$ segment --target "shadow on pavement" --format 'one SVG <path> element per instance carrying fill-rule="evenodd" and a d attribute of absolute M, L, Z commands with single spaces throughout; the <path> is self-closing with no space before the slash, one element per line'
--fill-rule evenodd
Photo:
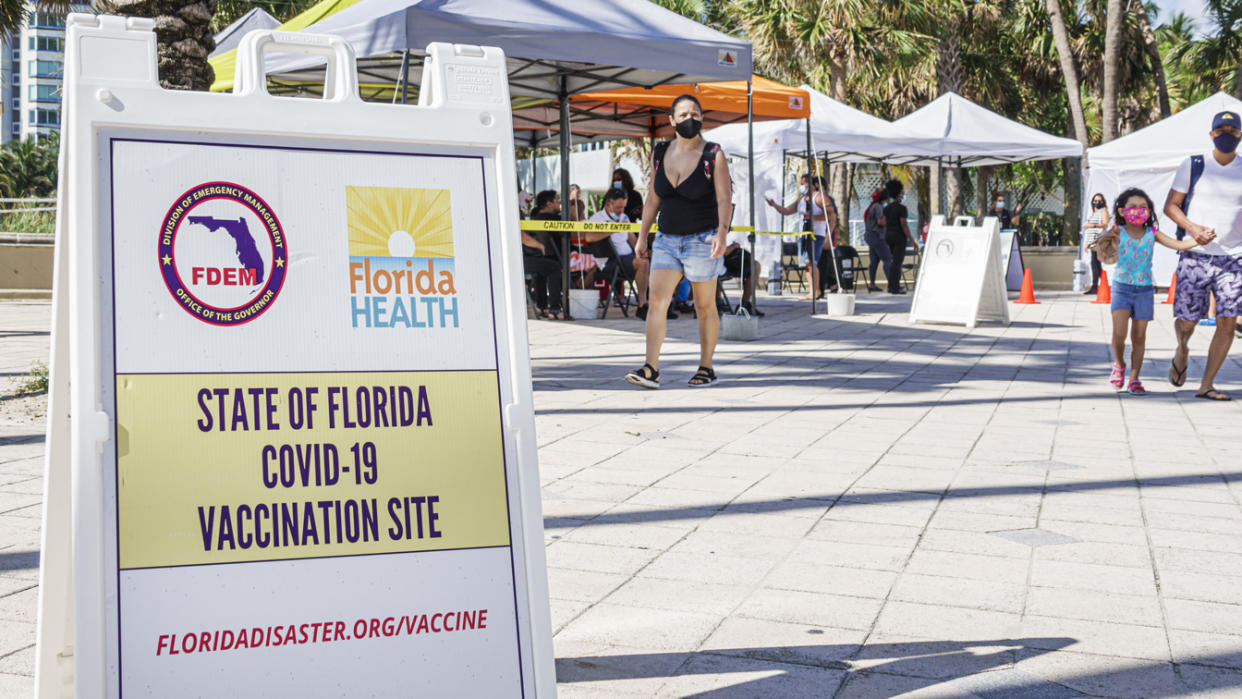
<path fill-rule="evenodd" d="M 1071 650 L 1077 639 L 1062 637 L 1037 637 L 959 642 L 955 641 L 801 646 L 717 649 L 685 653 L 678 652 L 557 658 L 557 682 L 569 684 L 600 681 L 705 675 L 754 674 L 763 672 L 766 676 L 691 695 L 698 697 L 748 696 L 786 696 L 790 690 L 786 675 L 813 668 L 840 673 L 837 688 L 858 681 L 865 696 L 886 697 L 938 686 L 954 695 L 975 696 L 984 699 L 1057 699 L 1074 697 L 1140 695 L 1148 697 L 1179 696 L 1198 691 L 1235 690 L 1242 686 L 1242 653 L 1207 655 L 1174 664 L 1135 660 L 1133 666 L 1082 674 L 1067 674 L 1050 681 L 1011 667 L 1015 663 L 1064 649 Z M 895 683 L 869 682 L 879 675 L 895 676 Z M 835 687 L 822 685 L 822 696 L 833 696 Z M 1170 668 L 1179 679 L 1170 686 Z M 763 667 L 752 661 L 775 664 Z"/>
<path fill-rule="evenodd" d="M 734 502 L 679 508 L 658 508 L 647 510 L 606 513 L 578 518 L 565 516 L 544 518 L 545 529 L 551 529 L 629 523 L 637 523 L 706 518 L 718 513 L 737 514 L 751 514 L 860 505 L 876 505 L 927 501 L 1037 494 L 1046 490 L 1054 492 L 1083 492 L 1121 488 L 1162 488 L 1201 484 L 1206 481 L 1242 482 L 1242 471 L 1212 474 L 1196 474 L 1173 476 L 1055 483 L 1051 485 L 1022 485 L 971 487 L 941 491 L 875 491 L 847 494 L 829 494 L 756 501 Z"/>
<path fill-rule="evenodd" d="M 39 568 L 40 555 L 40 551 L 0 551 L 0 571 L 33 570 Z"/>

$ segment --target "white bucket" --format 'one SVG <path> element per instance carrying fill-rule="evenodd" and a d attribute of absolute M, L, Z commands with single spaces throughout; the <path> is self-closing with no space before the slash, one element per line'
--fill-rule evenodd
<path fill-rule="evenodd" d="M 736 314 L 726 313 L 721 316 L 720 337 L 725 340 L 734 341 L 751 341 L 757 338 L 758 332 L 759 319 L 755 316 L 750 315 L 744 308 L 739 308 Z"/>
<path fill-rule="evenodd" d="M 594 289 L 571 289 L 569 293 L 570 297 L 570 316 L 576 319 L 593 319 L 597 317 L 599 298 L 599 292 Z"/>
<path fill-rule="evenodd" d="M 829 316 L 845 316 L 854 315 L 856 295 L 836 293 L 824 295 L 827 301 L 828 313 Z"/>

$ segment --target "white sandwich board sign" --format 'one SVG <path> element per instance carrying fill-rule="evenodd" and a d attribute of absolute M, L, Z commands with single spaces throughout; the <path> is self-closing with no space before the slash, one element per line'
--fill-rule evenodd
<path fill-rule="evenodd" d="M 922 267 L 913 298 L 909 317 L 911 322 L 960 323 L 971 329 L 980 321 L 995 321 L 1008 324 L 1010 319 L 1000 250 L 999 221 L 993 217 L 986 217 L 980 226 L 946 225 L 943 215 L 932 218 L 925 246 Z"/>
<path fill-rule="evenodd" d="M 1001 267 L 1005 272 L 1006 290 L 1016 291 L 1020 290 L 1022 285 L 1025 267 L 1017 237 L 1016 231 L 1010 230 L 1000 232 Z"/>
<path fill-rule="evenodd" d="M 522 283 L 509 96 L 503 53 L 493 48 L 431 44 L 418 107 L 361 102 L 352 51 L 340 38 L 263 32 L 248 34 L 239 49 L 235 95 L 163 91 L 156 82 L 155 38 L 149 20 L 71 14 L 67 28 L 51 424 L 50 454 L 37 677 L 40 696 L 119 697 L 228 696 L 554 696 L 555 688 Z M 329 63 L 324 99 L 277 98 L 265 93 L 264 52 L 315 53 Z"/>

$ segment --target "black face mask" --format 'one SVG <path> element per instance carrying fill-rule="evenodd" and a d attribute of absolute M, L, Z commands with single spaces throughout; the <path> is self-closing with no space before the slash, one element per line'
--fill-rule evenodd
<path fill-rule="evenodd" d="M 702 127 L 702 121 L 691 117 L 680 122 L 675 125 L 675 129 L 678 135 L 688 139 L 692 139 L 699 135 Z"/>
<path fill-rule="evenodd" d="M 1092 204 L 1093 209 L 1101 209 L 1106 206 L 1104 202 L 1098 201 L 1094 201 Z"/>

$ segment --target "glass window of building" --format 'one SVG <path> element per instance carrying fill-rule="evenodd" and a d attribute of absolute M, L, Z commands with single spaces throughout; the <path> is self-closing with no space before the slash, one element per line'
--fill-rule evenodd
<path fill-rule="evenodd" d="M 33 77 L 61 77 L 63 70 L 63 62 L 57 61 L 32 60 L 28 62 L 29 70 L 29 75 Z"/>

